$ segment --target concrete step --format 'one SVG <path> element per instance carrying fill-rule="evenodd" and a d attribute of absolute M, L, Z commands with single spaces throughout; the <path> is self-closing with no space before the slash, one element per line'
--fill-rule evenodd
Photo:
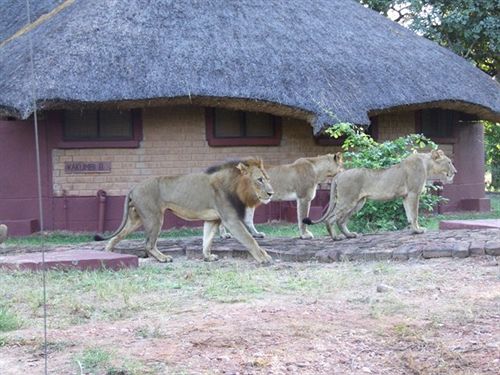
<path fill-rule="evenodd" d="M 64 251 L 54 251 L 45 253 L 45 269 L 64 269 L 95 270 L 105 268 L 114 270 L 118 270 L 124 268 L 138 268 L 138 256 L 126 254 L 121 254 L 110 252 L 90 250 L 66 250 Z M 30 270 L 35 271 L 43 269 L 42 256 L 42 252 L 36 252 L 17 255 L 4 256 L 0 257 L 0 269 L 21 270 Z"/>
<path fill-rule="evenodd" d="M 479 220 L 444 220 L 439 223 L 439 230 L 464 229 L 476 229 L 495 228 L 500 229 L 500 219 L 483 219 Z"/>

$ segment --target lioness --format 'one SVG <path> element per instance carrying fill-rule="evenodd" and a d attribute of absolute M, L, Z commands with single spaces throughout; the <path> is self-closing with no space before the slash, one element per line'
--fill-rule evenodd
<path fill-rule="evenodd" d="M 166 176 L 150 178 L 134 187 L 128 194 L 125 200 L 123 220 L 121 225 L 110 237 L 95 236 L 96 240 L 111 239 L 106 247 L 106 251 L 112 251 L 113 247 L 128 234 L 143 224 L 146 236 L 146 252 L 161 262 L 172 261 L 171 257 L 163 254 L 157 249 L 157 240 L 163 221 L 165 209 L 169 209 L 176 215 L 187 220 L 204 220 L 203 237 L 203 255 L 205 260 L 212 261 L 217 259 L 216 255 L 211 254 L 211 244 L 221 221 L 249 251 L 259 263 L 269 262 L 271 258 L 257 243 L 248 231 L 243 222 L 246 207 L 253 207 L 261 203 L 268 203 L 274 193 L 261 160 L 256 158 L 228 163 L 208 169 L 204 172 L 171 177 Z"/>
<path fill-rule="evenodd" d="M 325 181 L 329 177 L 333 177 L 338 173 L 343 170 L 343 164 L 342 155 L 340 152 L 335 154 L 328 154 L 316 157 L 300 158 L 290 164 L 275 166 L 267 168 L 274 191 L 272 201 L 282 201 L 297 200 L 297 216 L 300 238 L 305 239 L 313 238 L 313 234 L 308 230 L 303 220 L 309 213 L 311 202 L 314 198 L 316 194 L 316 189 L 318 184 Z M 244 221 L 247 227 L 255 238 L 264 238 L 264 234 L 256 230 L 253 220 L 256 206 L 247 208 Z M 225 233 L 221 227 L 221 236 L 225 236 Z"/>
<path fill-rule="evenodd" d="M 1 244 L 7 239 L 8 227 L 4 224 L 0 224 L 0 244 Z"/>
<path fill-rule="evenodd" d="M 330 201 L 328 208 L 320 220 L 312 221 L 308 218 L 304 219 L 305 224 L 314 224 L 326 221 L 326 227 L 333 240 L 337 239 L 333 226 L 335 222 L 343 234 L 348 238 L 355 238 L 357 234 L 348 230 L 346 225 L 350 217 L 362 208 L 367 199 L 382 201 L 403 197 L 403 203 L 406 215 L 413 233 L 423 233 L 426 229 L 419 227 L 418 220 L 419 197 L 422 192 L 427 179 L 441 180 L 445 183 L 451 183 L 457 171 L 449 158 L 440 150 L 434 150 L 429 153 L 420 153 L 412 154 L 398 164 L 386 169 L 375 170 L 363 168 L 356 168 L 347 170 L 339 174 L 333 181 L 331 186 Z"/>

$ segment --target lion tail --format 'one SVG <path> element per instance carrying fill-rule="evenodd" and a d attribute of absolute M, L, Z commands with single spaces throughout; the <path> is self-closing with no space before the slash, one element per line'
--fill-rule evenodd
<path fill-rule="evenodd" d="M 116 231 L 107 236 L 104 236 L 100 234 L 95 234 L 94 236 L 94 240 L 97 241 L 103 241 L 108 240 L 117 235 L 125 226 L 128 219 L 128 215 L 130 207 L 130 202 L 131 200 L 130 195 L 130 191 L 125 198 L 124 204 L 124 208 L 122 221 L 119 228 L 115 230 Z"/>
<path fill-rule="evenodd" d="M 336 178 L 332 181 L 331 187 L 329 204 L 326 210 L 322 216 L 322 217 L 317 220 L 312 220 L 308 217 L 304 218 L 302 221 L 304 224 L 311 225 L 317 224 L 323 222 L 329 218 L 332 214 L 335 208 L 336 204 L 337 187 Z"/>

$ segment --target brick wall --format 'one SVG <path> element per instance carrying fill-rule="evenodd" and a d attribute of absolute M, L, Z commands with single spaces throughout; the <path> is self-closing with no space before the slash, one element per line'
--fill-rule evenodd
<path fill-rule="evenodd" d="M 283 133 L 281 146 L 239 147 L 209 147 L 205 138 L 205 111 L 203 107 L 179 106 L 177 107 L 147 108 L 143 109 L 143 141 L 138 149 L 55 149 L 52 154 L 53 164 L 53 188 L 55 196 L 62 196 L 63 192 L 70 196 L 95 196 L 97 190 L 102 189 L 112 196 L 125 195 L 132 186 L 147 177 L 162 175 L 176 175 L 199 171 L 225 160 L 250 156 L 260 156 L 269 164 L 278 164 L 287 163 L 304 156 L 314 156 L 330 152 L 340 151 L 339 147 L 316 145 L 312 137 L 312 129 L 307 122 L 283 117 L 282 125 Z M 379 115 L 379 140 L 383 141 L 415 132 L 415 117 L 413 111 Z M 93 174 L 66 174 L 64 170 L 65 161 L 84 162 L 111 161 L 111 173 Z M 448 155 L 453 156 L 453 145 L 440 145 Z"/>
<path fill-rule="evenodd" d="M 201 107 L 179 106 L 181 107 L 147 108 L 143 110 L 143 141 L 138 149 L 57 149 L 53 151 L 53 189 L 56 196 L 66 195 L 85 196 L 95 196 L 97 190 L 102 189 L 110 195 L 125 195 L 132 186 L 147 177 L 162 175 L 176 175 L 199 171 L 225 160 L 250 156 L 260 156 L 266 163 L 273 164 L 287 163 L 304 156 L 315 156 L 326 153 L 340 151 L 340 147 L 319 146 L 314 143 L 311 127 L 307 122 L 293 119 L 283 118 L 282 125 L 283 133 L 281 146 L 241 147 L 209 147 L 205 138 L 205 110 Z M 111 172 L 99 174 L 65 174 L 64 161 L 84 162 L 111 161 Z"/>
<path fill-rule="evenodd" d="M 379 130 L 379 141 L 381 142 L 397 138 L 408 134 L 415 133 L 415 112 L 396 112 L 398 113 L 385 114 L 378 116 Z M 454 149 L 452 144 L 438 144 L 439 148 L 443 150 L 445 154 L 452 158 Z"/>
<path fill-rule="evenodd" d="M 414 112 L 399 112 L 397 113 L 378 115 L 379 131 L 378 129 L 379 137 L 379 141 L 391 140 L 415 132 L 415 117 Z"/>

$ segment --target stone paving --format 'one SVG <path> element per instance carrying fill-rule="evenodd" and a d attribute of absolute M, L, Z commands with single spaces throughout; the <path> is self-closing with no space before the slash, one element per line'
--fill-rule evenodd
<path fill-rule="evenodd" d="M 298 238 L 281 238 L 273 237 L 258 240 L 259 244 L 268 251 L 273 258 L 285 261 L 316 261 L 320 262 L 386 260 L 390 259 L 399 260 L 405 260 L 413 258 L 464 257 L 485 255 L 500 256 L 500 229 L 462 229 L 460 230 L 429 231 L 424 234 L 414 235 L 407 230 L 367 235 L 363 235 L 357 238 L 334 241 L 327 236 L 308 240 L 302 240 Z M 159 239 L 158 248 L 165 253 L 171 255 L 175 258 L 185 256 L 189 259 L 202 259 L 202 237 L 197 237 L 177 239 Z M 239 242 L 234 239 L 215 239 L 211 252 L 221 257 L 250 258 L 249 254 Z M 145 257 L 144 240 L 123 240 L 116 249 L 117 253 L 136 255 L 140 257 Z M 50 247 L 45 251 L 79 250 L 83 252 L 88 251 L 103 250 L 106 242 L 90 242 L 84 244 Z M 15 253 L 25 253 L 34 251 L 28 248 L 16 248 Z M 7 248 L 0 252 L 4 255 L 10 253 Z"/>

